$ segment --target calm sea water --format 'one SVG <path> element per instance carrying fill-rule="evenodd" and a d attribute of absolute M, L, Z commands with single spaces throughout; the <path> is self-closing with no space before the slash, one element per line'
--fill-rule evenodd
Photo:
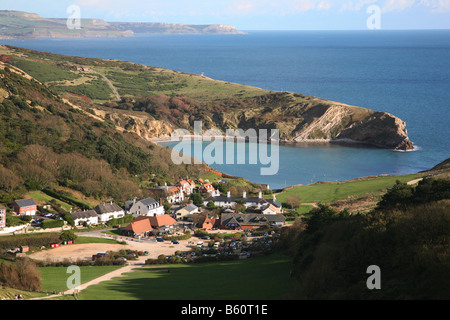
<path fill-rule="evenodd" d="M 406 121 L 410 138 L 417 147 L 416 151 L 408 152 L 335 146 L 295 147 L 280 146 L 280 168 L 278 174 L 273 176 L 261 176 L 259 166 L 249 165 L 213 165 L 218 169 L 230 174 L 244 177 L 259 183 L 268 183 L 274 188 L 326 180 L 339 181 L 367 175 L 412 173 L 429 168 L 450 157 L 449 109 L 450 105 L 450 30 L 438 31 L 251 31 L 246 35 L 142 35 L 132 38 L 22 40 L 0 41 L 0 43 L 67 55 L 119 59 L 186 72 L 201 74 L 215 79 L 255 86 L 265 89 L 296 92 L 372 109 L 391 113 Z"/>

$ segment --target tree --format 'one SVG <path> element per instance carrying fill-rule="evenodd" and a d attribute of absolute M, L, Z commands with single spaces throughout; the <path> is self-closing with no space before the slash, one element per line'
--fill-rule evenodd
<path fill-rule="evenodd" d="M 208 209 L 212 210 L 216 208 L 215 204 L 211 199 L 207 204 L 207 209 Z"/>
<path fill-rule="evenodd" d="M 203 199 L 201 195 L 202 194 L 197 193 L 193 193 L 190 195 L 190 199 L 194 202 L 192 203 L 197 206 L 202 206 L 203 204 Z"/>
<path fill-rule="evenodd" d="M 71 230 L 64 230 L 60 235 L 60 240 L 63 242 L 73 241 L 77 239 L 78 236 Z"/>
<path fill-rule="evenodd" d="M 301 204 L 301 200 L 298 196 L 293 194 L 286 197 L 286 202 L 290 207 L 290 208 L 294 209 L 298 208 Z"/>

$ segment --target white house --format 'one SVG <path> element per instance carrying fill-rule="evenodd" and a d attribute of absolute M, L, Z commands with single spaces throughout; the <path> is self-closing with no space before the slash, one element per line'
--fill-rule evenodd
<path fill-rule="evenodd" d="M 174 186 L 170 186 L 164 185 L 166 186 L 162 186 L 154 188 L 150 188 L 149 190 L 153 196 L 154 196 L 170 203 L 178 203 L 182 201 L 184 201 L 185 197 L 184 192 L 180 187 Z"/>
<path fill-rule="evenodd" d="M 111 202 L 112 203 L 107 203 L 99 205 L 97 205 L 94 209 L 97 213 L 99 217 L 99 222 L 106 222 L 112 219 L 124 217 L 125 213 L 125 212 L 121 207 L 116 204 Z"/>
<path fill-rule="evenodd" d="M 266 199 L 262 197 L 262 193 L 260 190 L 258 197 L 248 197 L 244 191 L 242 197 L 231 197 L 229 192 L 227 192 L 227 196 L 213 196 L 208 198 L 204 200 L 205 207 L 209 201 L 214 201 L 215 206 L 223 208 L 233 208 L 238 202 L 242 202 L 245 207 L 248 208 L 252 207 L 252 208 L 260 210 L 266 209 L 272 204 L 271 210 L 275 208 L 277 212 L 275 213 L 282 213 L 282 204 L 273 197 L 273 199 Z M 269 210 L 265 212 L 269 215 Z"/>
<path fill-rule="evenodd" d="M 157 216 L 162 215 L 166 212 L 164 212 L 164 208 L 160 200 L 159 202 L 152 198 L 147 198 L 135 202 L 130 208 L 128 213 L 133 215 L 134 216 Z"/>
<path fill-rule="evenodd" d="M 96 211 L 94 210 L 86 210 L 88 211 L 75 212 L 71 212 L 70 214 L 74 220 L 75 222 L 75 226 L 84 224 L 85 221 L 88 225 L 94 225 L 99 223 L 99 217 Z"/>

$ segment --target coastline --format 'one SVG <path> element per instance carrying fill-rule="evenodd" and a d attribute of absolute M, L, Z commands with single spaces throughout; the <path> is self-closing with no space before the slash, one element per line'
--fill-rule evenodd
<path fill-rule="evenodd" d="M 370 144 L 366 144 L 355 140 L 344 138 L 342 139 L 304 139 L 296 141 L 288 140 L 277 140 L 273 139 L 271 140 L 256 141 L 259 143 L 267 143 L 278 142 L 279 145 L 295 147 L 308 147 L 308 145 L 315 146 L 319 145 L 334 144 L 345 146 L 359 147 L 364 148 L 387 149 Z M 187 135 L 174 137 L 167 136 L 148 138 L 149 141 L 156 143 L 172 142 L 191 141 L 205 141 L 209 142 L 215 140 L 229 141 L 240 142 L 249 142 L 250 139 L 247 137 L 240 137 L 219 135 L 215 136 Z M 401 150 L 390 149 L 397 152 Z M 408 151 L 413 151 L 417 150 L 416 148 Z"/>

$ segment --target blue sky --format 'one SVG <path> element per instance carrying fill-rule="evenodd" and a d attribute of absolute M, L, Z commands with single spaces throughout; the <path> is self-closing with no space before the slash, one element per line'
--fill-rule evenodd
<path fill-rule="evenodd" d="M 380 9 L 381 29 L 450 29 L 450 0 L 279 0 L 275 1 L 263 0 L 155 0 L 47 0 L 1 0 L 0 9 L 13 10 L 18 10 L 37 13 L 44 17 L 56 17 L 61 18 L 68 17 L 67 8 L 71 5 L 79 5 L 81 12 L 82 18 L 97 18 L 109 21 L 164 22 L 195 24 L 231 24 L 242 30 L 360 30 L 367 29 L 366 22 L 371 14 L 366 12 L 368 7 L 374 5 Z"/>

